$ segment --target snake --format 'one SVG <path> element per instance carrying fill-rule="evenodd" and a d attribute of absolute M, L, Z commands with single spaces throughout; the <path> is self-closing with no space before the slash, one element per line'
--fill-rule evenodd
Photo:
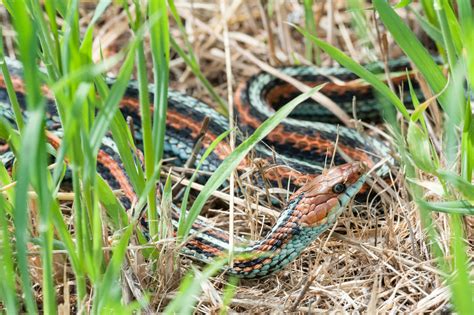
<path fill-rule="evenodd" d="M 338 124 L 336 119 L 329 111 L 309 99 L 275 128 L 264 140 L 255 146 L 255 153 L 268 167 L 264 175 L 270 180 L 283 179 L 291 182 L 295 189 L 275 223 L 265 237 L 253 242 L 237 237 L 233 252 L 233 262 L 223 266 L 225 273 L 243 278 L 262 278 L 281 270 L 300 255 L 315 239 L 332 226 L 349 203 L 366 185 L 367 171 L 383 158 L 390 157 L 390 149 L 383 141 Z M 228 119 L 207 104 L 189 95 L 170 89 L 168 93 L 168 103 L 164 152 L 165 157 L 172 157 L 174 166 L 183 166 L 191 155 L 199 138 L 203 146 L 197 153 L 197 161 L 214 140 L 229 128 Z M 277 70 L 312 86 L 326 83 L 321 91 L 349 113 L 355 108 L 359 117 L 365 114 L 372 119 L 380 119 L 381 110 L 375 91 L 345 68 L 305 66 L 287 66 Z M 234 97 L 235 111 L 239 127 L 237 143 L 253 132 L 280 107 L 300 93 L 296 88 L 268 73 L 260 72 L 240 85 Z M 188 240 L 182 248 L 183 254 L 206 264 L 230 253 L 228 232 L 209 225 L 209 220 L 198 217 L 192 226 Z M 123 191 L 120 200 L 125 209 L 130 209 L 137 199 L 136 195 L 125 171 L 117 148 L 111 135 L 105 135 L 97 159 L 97 170 L 111 188 Z M 131 118 L 134 137 L 138 149 L 142 141 L 138 83 L 131 80 L 119 105 L 123 116 Z M 42 88 L 46 99 L 47 112 L 46 123 L 49 144 L 58 149 L 61 139 L 61 121 L 54 103 L 54 97 L 46 86 Z M 17 61 L 5 58 L 16 95 L 27 119 L 29 114 L 25 109 L 25 86 L 22 76 L 22 65 Z M 212 174 L 232 150 L 228 141 L 221 141 L 202 164 L 201 171 Z M 14 115 L 7 91 L 4 77 L 0 75 L 0 110 L 2 118 L 15 127 Z M 16 158 L 8 145 L 8 139 L 4 139 L 0 148 L 0 160 L 10 170 Z M 390 65 L 390 69 L 403 69 L 408 67 L 406 60 L 397 60 Z M 380 62 L 366 66 L 372 71 L 382 73 L 384 68 Z M 243 160 L 238 168 L 242 170 L 251 165 L 254 159 L 249 157 Z M 173 206 L 172 219 L 175 228 L 179 220 L 179 212 Z M 209 119 L 208 127 L 202 137 L 202 121 Z M 387 168 L 383 167 L 377 171 L 380 176 L 386 176 Z"/>

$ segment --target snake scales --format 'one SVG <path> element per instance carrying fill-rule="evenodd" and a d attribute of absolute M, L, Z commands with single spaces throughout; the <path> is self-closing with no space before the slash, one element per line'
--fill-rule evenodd
<path fill-rule="evenodd" d="M 331 124 L 335 119 L 329 112 L 311 101 L 305 101 L 291 117 L 284 120 L 255 150 L 257 155 L 267 161 L 280 165 L 271 169 L 266 175 L 269 179 L 282 178 L 301 186 L 291 197 L 276 223 L 265 237 L 255 243 L 236 246 L 233 267 L 225 267 L 228 273 L 247 278 L 263 277 L 281 269 L 296 258 L 311 242 L 332 225 L 347 204 L 360 190 L 366 178 L 366 170 L 382 158 L 389 156 L 389 150 L 384 144 L 372 137 L 366 137 L 352 129 Z M 205 104 L 196 99 L 182 93 L 170 90 L 169 95 L 165 143 L 165 156 L 173 157 L 175 165 L 183 165 L 192 152 L 205 117 L 211 118 L 203 143 L 201 154 L 217 136 L 228 129 L 227 119 Z M 290 85 L 266 73 L 259 73 L 239 89 L 235 97 L 235 104 L 240 130 L 244 133 L 251 133 L 280 106 L 297 95 L 298 91 Z M 332 78 L 344 81 L 357 80 L 355 76 L 343 68 L 287 67 L 278 70 L 311 85 L 329 82 L 322 91 L 345 110 L 350 112 L 353 107 L 353 98 L 357 99 L 357 112 L 359 117 L 378 118 L 381 112 L 374 91 L 364 83 L 349 85 L 334 83 Z M 228 252 L 229 234 L 219 229 L 207 226 L 205 222 L 198 218 L 191 231 L 193 236 L 182 250 L 187 254 L 206 263 Z M 122 166 L 119 154 L 112 139 L 106 135 L 97 162 L 98 171 L 113 189 L 121 189 L 125 195 L 120 199 L 125 208 L 130 208 L 137 198 Z M 131 82 L 120 104 L 122 115 L 133 118 L 135 139 L 139 148 L 141 143 L 138 89 L 135 82 Z M 47 110 L 47 127 L 51 133 L 50 143 L 57 148 L 61 134 L 61 122 L 54 103 L 54 97 L 46 91 L 48 97 Z M 25 89 L 22 77 L 22 68 L 19 63 L 8 59 L 7 63 L 18 99 L 23 106 Z M 227 142 L 221 142 L 203 164 L 202 170 L 212 172 L 231 151 Z M 3 77 L 0 77 L 0 115 L 14 125 L 14 117 Z M 0 158 L 7 167 L 11 167 L 15 157 L 5 141 L 0 150 Z M 391 63 L 391 69 L 403 69 L 408 66 L 404 59 Z M 336 166 L 320 175 L 326 164 L 332 160 Z M 372 64 L 371 69 L 376 72 L 382 72 L 381 64 Z M 241 163 L 241 169 L 250 164 L 252 160 L 248 159 Z M 343 155 L 347 156 L 357 162 L 347 163 Z M 173 212 L 173 221 L 177 222 L 179 214 Z M 382 167 L 378 172 L 383 176 L 387 170 Z M 274 147 L 276 155 L 268 147 Z"/>

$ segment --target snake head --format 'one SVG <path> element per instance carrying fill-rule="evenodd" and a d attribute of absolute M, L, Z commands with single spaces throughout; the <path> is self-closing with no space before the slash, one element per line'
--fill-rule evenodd
<path fill-rule="evenodd" d="M 332 168 L 310 181 L 293 194 L 289 201 L 299 199 L 294 209 L 297 216 L 302 227 L 315 227 L 335 221 L 338 216 L 344 209 L 351 198 L 358 193 L 366 179 L 367 165 L 361 162 L 352 162 Z"/>

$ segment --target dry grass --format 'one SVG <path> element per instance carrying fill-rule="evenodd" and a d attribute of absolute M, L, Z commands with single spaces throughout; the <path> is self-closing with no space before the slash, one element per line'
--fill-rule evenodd
<path fill-rule="evenodd" d="M 294 311 L 298 312 L 357 311 L 369 313 L 402 312 L 419 313 L 449 310 L 449 291 L 443 284 L 429 250 L 416 207 L 409 202 L 403 180 L 398 180 L 397 194 L 382 193 L 384 202 L 355 205 L 341 217 L 334 229 L 324 234 L 298 259 L 278 274 L 262 280 L 242 281 L 230 305 L 231 312 L 264 313 Z M 229 36 L 225 38 L 219 0 L 176 1 L 177 10 L 185 22 L 188 34 L 203 72 L 224 99 L 228 97 L 224 40 L 228 40 L 234 88 L 262 69 L 296 63 L 309 63 L 304 56 L 304 40 L 285 21 L 302 24 L 304 16 L 303 7 L 297 0 L 273 1 L 275 9 L 272 16 L 268 16 L 257 1 L 235 0 L 225 10 Z M 366 12 L 370 22 L 367 41 L 358 40 L 350 24 L 351 18 L 344 1 L 316 1 L 315 12 L 319 36 L 342 49 L 357 61 L 366 62 L 381 58 L 377 30 L 384 35 L 382 27 L 374 22 L 370 11 Z M 128 268 L 124 268 L 124 296 L 132 299 L 140 295 L 140 291 L 151 292 L 151 303 L 147 311 L 161 309 L 173 298 L 181 275 L 192 262 L 182 257 L 179 270 L 162 270 L 167 276 L 150 270 L 141 257 L 139 248 L 130 246 Z M 113 5 L 97 28 L 95 44 L 98 59 L 100 48 L 106 57 L 114 54 L 127 43 L 131 35 L 125 12 Z M 260 212 L 242 202 L 235 201 L 235 231 L 252 239 L 258 239 L 276 219 L 273 211 Z M 172 52 L 171 69 L 171 88 L 183 91 L 212 105 L 212 100 L 181 58 Z M 205 313 L 216 312 L 222 307 L 222 291 L 226 281 L 225 276 L 219 276 L 202 285 L 204 290 L 196 311 Z M 63 309 L 65 313 L 75 304 L 67 266 L 59 264 L 57 278 L 59 291 L 63 292 Z M 226 202 L 212 203 L 208 212 L 221 228 L 228 229 L 227 198 Z M 438 214 L 436 220 L 441 232 L 440 244 L 449 254 L 449 232 L 446 215 Z M 92 16 L 92 6 L 83 4 L 81 22 L 86 26 Z M 10 54 L 13 54 L 13 33 L 5 26 L 5 43 Z M 391 58 L 399 56 L 400 51 L 388 37 L 386 50 Z M 171 25 L 171 35 L 181 42 L 179 30 Z M 322 53 L 321 65 L 332 66 L 333 62 Z M 216 193 L 216 199 L 224 200 L 226 192 Z M 412 17 L 407 16 L 408 23 L 417 29 Z M 249 200 L 263 199 L 255 196 L 245 196 Z M 148 49 L 147 55 L 151 65 L 151 57 Z M 469 244 L 474 244 L 473 234 Z M 3 9 L 1 15 L 5 20 L 5 14 Z M 474 253 L 471 246 L 471 258 Z"/>

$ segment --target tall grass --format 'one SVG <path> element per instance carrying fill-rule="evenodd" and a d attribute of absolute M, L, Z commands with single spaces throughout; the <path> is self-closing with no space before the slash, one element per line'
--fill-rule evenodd
<path fill-rule="evenodd" d="M 4 118 L 0 119 L 0 137 L 8 142 L 17 158 L 11 175 L 0 164 L 0 302 L 11 315 L 21 312 L 55 314 L 58 310 L 58 293 L 54 262 L 59 248 L 71 267 L 73 288 L 77 303 L 73 308 L 79 313 L 132 313 L 146 306 L 146 299 L 125 305 L 119 283 L 132 235 L 144 244 L 148 242 L 137 227 L 136 217 L 129 218 L 124 208 L 108 185 L 96 172 L 97 156 L 104 135 L 110 131 L 115 142 L 125 169 L 138 198 L 134 213 L 138 213 L 147 205 L 152 245 L 160 236 L 156 185 L 160 175 L 166 119 L 170 45 L 177 51 L 225 114 L 227 107 L 200 70 L 173 2 L 164 0 L 152 1 L 145 7 L 140 0 L 132 0 L 133 9 L 124 4 L 134 36 L 127 47 L 113 57 L 94 64 L 92 60 L 92 44 L 95 25 L 112 1 L 102 0 L 97 4 L 92 20 L 82 34 L 79 22 L 79 0 L 60 1 L 44 0 L 44 10 L 38 2 L 5 0 L 5 5 L 12 19 L 17 36 L 17 50 L 24 67 L 28 119 L 24 121 L 4 60 L 3 45 L 0 45 L 0 65 L 6 82 L 16 121 L 12 127 Z M 472 181 L 474 158 L 474 126 L 469 94 L 474 81 L 474 16 L 469 1 L 457 0 L 457 14 L 447 0 L 422 1 L 424 15 L 421 25 L 433 39 L 447 61 L 448 78 L 397 14 L 384 0 L 374 0 L 374 8 L 387 29 L 419 70 L 443 109 L 442 153 L 436 150 L 427 131 L 425 111 L 437 104 L 413 102 L 413 112 L 383 82 L 334 47 L 315 37 L 316 26 L 311 17 L 311 6 L 314 1 L 304 1 L 307 30 L 300 28 L 308 43 L 307 58 L 316 58 L 313 44 L 328 53 L 336 60 L 373 85 L 384 99 L 397 109 L 408 132 L 395 123 L 392 127 L 412 198 L 418 206 L 433 252 L 451 290 L 453 304 L 459 313 L 469 313 L 473 308 L 474 291 L 462 225 L 461 214 L 474 214 L 474 188 Z M 210 179 L 180 222 L 179 237 L 185 239 L 194 221 L 212 192 L 223 182 L 249 150 L 271 130 L 296 106 L 320 87 L 316 87 L 285 106 L 234 151 Z M 133 135 L 119 109 L 119 104 L 135 68 L 137 73 L 144 155 L 144 168 L 138 161 Z M 169 313 L 192 311 L 203 282 L 221 268 L 225 261 L 220 259 L 200 273 L 190 274 L 183 279 L 176 297 L 165 309 Z M 62 142 L 56 151 L 45 138 L 46 100 L 40 90 L 46 85 L 53 94 L 63 131 Z M 70 170 L 74 197 L 71 217 L 63 213 L 57 196 L 65 173 L 66 160 Z M 433 221 L 433 211 L 448 213 L 451 228 L 450 249 L 447 253 L 438 244 L 439 233 Z M 422 176 L 435 177 L 442 191 L 436 202 L 423 200 L 427 189 L 419 184 Z M 40 288 L 33 285 L 31 248 L 38 249 L 41 263 Z M 184 36 L 185 48 L 181 48 L 169 34 L 169 12 Z M 147 35 L 151 39 L 153 70 L 146 68 L 144 39 Z M 120 63 L 120 72 L 112 86 L 107 83 L 103 73 Z M 119 240 L 113 244 L 111 257 L 104 249 L 111 233 L 119 235 Z M 149 97 L 148 72 L 152 70 L 155 83 L 153 101 Z M 228 302 L 234 291 L 230 285 L 226 291 L 224 305 Z M 157 256 L 143 249 L 145 255 L 152 263 Z M 169 182 L 163 199 L 171 200 Z M 366 21 L 358 20 L 355 24 L 362 26 Z M 58 15 L 63 21 L 62 25 L 56 22 Z M 359 1 L 351 1 L 356 8 Z M 225 138 L 226 132 L 218 140 Z"/>
<path fill-rule="evenodd" d="M 8 283 L 2 288 L 2 301 L 6 297 L 8 311 L 12 313 L 26 306 L 27 313 L 45 312 L 53 315 L 58 309 L 53 268 L 53 240 L 65 249 L 74 274 L 74 286 L 77 297 L 76 311 L 100 313 L 105 310 L 122 312 L 121 293 L 117 288 L 122 263 L 134 225 L 123 221 L 127 217 L 122 215 L 120 222 L 124 222 L 121 239 L 112 249 L 112 260 L 104 257 L 104 234 L 108 233 L 104 219 L 108 211 L 115 211 L 115 217 L 124 210 L 114 197 L 110 189 L 96 173 L 97 154 L 105 133 L 110 130 L 122 155 L 122 159 L 137 193 L 141 193 L 145 184 L 145 179 L 130 152 L 133 142 L 125 120 L 117 108 L 130 79 L 138 44 L 143 40 L 143 28 L 121 55 L 123 64 L 114 84 L 109 88 L 101 74 L 116 62 L 105 61 L 97 66 L 92 66 L 92 40 L 94 24 L 108 6 L 110 1 L 101 1 L 96 8 L 95 14 L 84 35 L 80 35 L 78 1 L 59 2 L 55 1 L 44 1 L 49 19 L 45 19 L 44 12 L 37 2 L 6 1 L 6 6 L 11 16 L 17 34 L 19 57 L 23 64 L 27 99 L 28 119 L 24 128 L 18 130 L 20 140 L 16 148 L 10 134 L 5 136 L 16 153 L 16 171 L 11 181 L 15 181 L 13 199 L 2 199 L 2 209 L 13 209 L 10 214 L 13 219 L 16 257 L 11 256 L 8 239 L 13 237 L 8 230 L 2 234 L 2 257 L 9 269 L 3 269 L 7 279 L 17 277 L 10 266 L 12 261 L 18 269 L 22 295 L 18 295 L 15 287 Z M 47 85 L 54 94 L 56 104 L 64 135 L 54 164 L 52 176 L 47 166 L 49 148 L 44 133 L 46 104 L 41 92 L 42 85 Z M 71 230 L 62 214 L 56 196 L 62 178 L 65 156 L 70 166 L 74 196 L 73 211 L 74 222 Z M 37 300 L 31 283 L 28 250 L 31 241 L 37 237 L 34 232 L 38 228 L 42 267 L 42 300 Z M 64 20 L 63 26 L 59 30 L 55 20 L 59 14 Z M 40 75 L 39 61 L 46 65 L 46 76 Z M 30 201 L 30 185 L 37 197 Z M 5 231 L 9 224 L 4 220 L 1 228 Z M 31 210 L 35 208 L 39 209 L 39 217 Z M 104 214 L 100 204 L 106 205 Z M 8 129 L 7 122 L 1 122 Z M 17 126 L 23 125 L 18 119 Z M 19 302 L 14 296 L 21 297 Z"/>
<path fill-rule="evenodd" d="M 303 4 L 305 16 L 305 27 L 308 31 L 308 32 L 314 36 L 317 36 L 317 24 L 314 17 L 313 8 L 314 0 L 303 0 Z M 312 43 L 310 39 L 305 38 L 305 57 L 310 61 L 316 64 L 320 63 L 319 53 L 316 46 Z"/>
<path fill-rule="evenodd" d="M 470 314 L 474 308 L 474 282 L 470 273 L 472 262 L 468 258 L 461 214 L 474 214 L 474 186 L 471 181 L 474 164 L 474 125 L 472 120 L 471 91 L 474 81 L 474 17 L 470 1 L 457 0 L 458 14 L 456 15 L 450 2 L 442 0 L 423 1 L 423 6 L 426 17 L 422 23 L 428 34 L 436 34 L 433 38 L 447 63 L 449 77 L 446 77 L 431 55 L 390 5 L 385 0 L 373 0 L 374 8 L 387 30 L 418 70 L 436 97 L 437 104 L 429 101 L 422 104 L 413 96 L 414 111 L 409 112 L 400 99 L 384 84 L 338 49 L 313 36 L 306 30 L 297 28 L 300 32 L 341 64 L 371 84 L 380 94 L 380 99 L 391 103 L 403 117 L 402 125 L 407 125 L 408 130 L 405 135 L 394 119 L 391 120 L 398 151 L 412 198 L 418 206 L 423 224 L 430 240 L 432 251 L 451 291 L 452 303 L 459 314 Z M 444 144 L 443 151 L 439 152 L 433 147 L 433 135 L 427 132 L 425 112 L 428 108 L 438 104 L 443 108 L 443 130 L 440 142 Z M 438 244 L 439 233 L 434 223 L 433 210 L 448 213 L 451 232 L 449 252 L 445 252 Z M 440 186 L 442 194 L 438 196 L 439 201 L 431 202 L 425 200 L 426 188 L 419 184 L 422 177 L 432 176 Z"/>

